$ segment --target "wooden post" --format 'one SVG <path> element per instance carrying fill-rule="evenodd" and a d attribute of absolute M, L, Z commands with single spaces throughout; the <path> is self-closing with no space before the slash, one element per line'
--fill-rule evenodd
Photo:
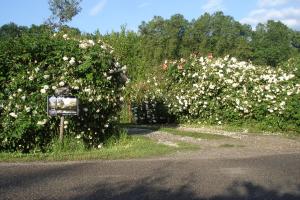
<path fill-rule="evenodd" d="M 63 140 L 64 128 L 64 117 L 63 114 L 60 118 L 60 127 L 59 136 L 59 140 L 62 144 Z"/>
<path fill-rule="evenodd" d="M 127 105 L 128 107 L 128 111 L 129 123 L 132 123 L 133 119 L 132 121 L 132 114 L 131 105 L 131 101 L 129 100 Z"/>

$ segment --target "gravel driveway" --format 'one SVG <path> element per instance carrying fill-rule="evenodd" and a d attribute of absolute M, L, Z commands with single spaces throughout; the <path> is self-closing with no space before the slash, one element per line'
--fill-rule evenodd
<path fill-rule="evenodd" d="M 128 128 L 129 133 L 134 134 L 139 134 L 153 139 L 159 142 L 167 145 L 171 145 L 175 146 L 177 142 L 185 142 L 195 144 L 200 146 L 200 150 L 195 152 L 181 153 L 175 156 L 188 156 L 192 157 L 219 158 L 238 158 L 255 157 L 259 156 L 268 155 L 294 153 L 300 153 L 300 139 L 293 139 L 278 135 L 274 135 L 268 134 L 265 135 L 261 134 L 251 134 L 243 132 L 230 132 L 221 130 L 217 130 L 206 128 L 193 128 L 179 127 L 178 130 L 187 131 L 191 131 L 195 132 L 204 133 L 216 134 L 226 136 L 226 138 L 222 139 L 198 139 L 190 137 L 186 137 L 175 135 L 165 132 L 159 131 L 155 131 L 143 128 Z"/>

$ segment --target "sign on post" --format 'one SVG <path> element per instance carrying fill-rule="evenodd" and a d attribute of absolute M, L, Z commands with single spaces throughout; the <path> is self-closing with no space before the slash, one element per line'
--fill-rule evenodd
<path fill-rule="evenodd" d="M 79 101 L 76 97 L 70 96 L 48 96 L 47 101 L 47 112 L 49 116 L 60 116 L 60 120 L 59 137 L 60 142 L 64 141 L 63 140 L 64 128 L 64 116 L 77 115 L 79 114 Z"/>
<path fill-rule="evenodd" d="M 78 115 L 79 113 L 79 107 L 78 105 L 79 103 L 77 98 L 72 96 L 50 96 L 52 97 L 48 97 L 47 104 L 47 112 L 49 116 L 55 116 Z"/>

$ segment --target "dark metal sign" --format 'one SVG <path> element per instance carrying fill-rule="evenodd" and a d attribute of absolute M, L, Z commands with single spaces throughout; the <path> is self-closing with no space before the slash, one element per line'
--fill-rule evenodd
<path fill-rule="evenodd" d="M 49 116 L 59 116 L 74 115 L 78 115 L 79 113 L 79 101 L 76 97 L 72 96 L 48 96 L 47 101 L 47 112 Z"/>

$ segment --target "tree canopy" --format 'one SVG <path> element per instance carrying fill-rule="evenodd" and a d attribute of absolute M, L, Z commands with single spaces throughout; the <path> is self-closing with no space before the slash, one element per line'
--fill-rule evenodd
<path fill-rule="evenodd" d="M 50 0 L 48 1 L 49 5 L 49 8 L 52 13 L 52 16 L 49 17 L 48 22 L 49 23 L 54 26 L 60 26 L 65 23 L 71 21 L 74 16 L 78 14 L 81 10 L 80 4 L 82 0 Z"/>

